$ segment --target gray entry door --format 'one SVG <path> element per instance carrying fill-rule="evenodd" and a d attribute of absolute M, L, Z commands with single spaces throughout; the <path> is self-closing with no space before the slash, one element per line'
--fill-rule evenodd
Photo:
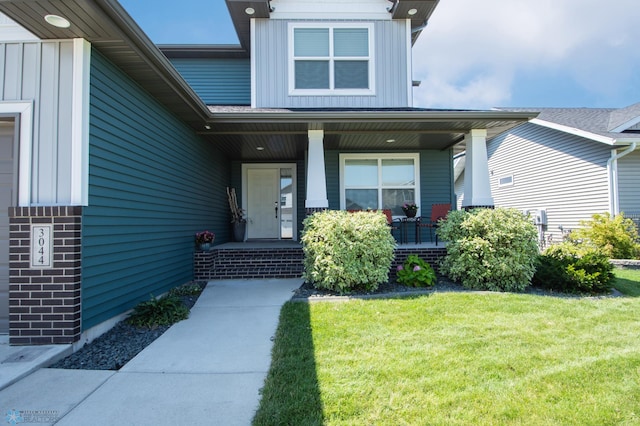
<path fill-rule="evenodd" d="M 13 204 L 14 190 L 14 173 L 15 145 L 14 141 L 15 131 L 14 122 L 0 120 L 0 334 L 7 334 L 9 331 L 9 225 L 8 208 Z"/>

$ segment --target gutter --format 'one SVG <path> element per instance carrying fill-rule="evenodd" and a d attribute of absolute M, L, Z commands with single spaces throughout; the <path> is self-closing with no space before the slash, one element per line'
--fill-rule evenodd
<path fill-rule="evenodd" d="M 615 149 L 611 151 L 611 157 L 607 162 L 607 166 L 609 186 L 609 210 L 611 215 L 614 216 L 620 213 L 619 208 L 619 198 L 618 177 L 617 160 L 634 151 L 637 146 L 637 142 L 633 142 L 623 151 L 617 154 Z"/>
<path fill-rule="evenodd" d="M 211 112 L 212 120 L 208 121 L 212 124 L 219 123 L 245 123 L 268 122 L 303 122 L 312 121 L 335 122 L 347 122 L 355 120 L 377 122 L 383 120 L 395 122 L 431 122 L 454 121 L 472 122 L 489 120 L 494 121 L 527 121 L 536 116 L 536 113 L 481 111 L 388 111 L 373 110 L 361 111 L 348 110 L 320 111 L 311 109 L 305 110 L 285 110 L 277 111 L 256 109 L 252 111 L 236 112 Z M 466 131 L 461 128 L 461 132 Z"/>

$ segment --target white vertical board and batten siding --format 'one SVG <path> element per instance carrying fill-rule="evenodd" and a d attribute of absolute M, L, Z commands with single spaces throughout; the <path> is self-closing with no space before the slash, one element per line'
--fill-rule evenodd
<path fill-rule="evenodd" d="M 491 188 L 496 206 L 529 210 L 546 207 L 548 219 L 546 235 L 552 234 L 553 241 L 561 241 L 560 224 L 565 230 L 577 228 L 580 220 L 589 220 L 594 213 L 608 212 L 609 200 L 607 169 L 607 161 L 610 157 L 610 146 L 532 124 L 527 123 L 489 141 L 488 152 Z M 499 178 L 513 175 L 513 185 L 499 187 Z"/>
<path fill-rule="evenodd" d="M 640 214 L 640 149 L 636 149 L 635 151 L 626 155 L 618 160 L 618 183 L 620 211 L 629 214 Z"/>
<path fill-rule="evenodd" d="M 71 199 L 71 176 L 73 80 L 73 69 L 74 49 L 72 40 L 58 41 L 12 42 L 0 43 L 0 102 L 21 101 L 33 102 L 33 134 L 31 150 L 31 193 L 28 199 L 30 205 L 68 205 Z M 21 169 L 21 173 L 28 172 Z"/>
<path fill-rule="evenodd" d="M 409 107 L 409 102 L 407 85 L 411 83 L 405 79 L 409 62 L 407 45 L 409 41 L 406 36 L 407 21 L 373 21 L 375 83 L 375 95 L 353 96 L 289 96 L 288 62 L 289 58 L 288 46 L 289 22 L 318 22 L 319 24 L 344 21 L 295 21 L 272 19 L 255 19 L 255 45 L 253 49 L 256 70 L 253 76 L 255 80 L 255 107 L 260 108 L 278 107 L 283 108 L 388 108 Z M 371 21 L 345 21 L 357 23 L 369 22 Z"/>

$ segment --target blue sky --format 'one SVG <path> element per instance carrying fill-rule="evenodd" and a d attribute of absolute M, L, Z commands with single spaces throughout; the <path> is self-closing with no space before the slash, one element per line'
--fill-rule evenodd
<path fill-rule="evenodd" d="M 640 8 L 635 0 L 536 0 L 442 0 L 413 49 L 413 78 L 423 82 L 414 92 L 414 106 L 444 108 L 538 107 L 623 107 L 640 101 Z M 143 0 L 121 0 L 122 4 L 156 44 L 237 44 L 237 39 L 224 0 L 155 0 L 152 8 Z"/>

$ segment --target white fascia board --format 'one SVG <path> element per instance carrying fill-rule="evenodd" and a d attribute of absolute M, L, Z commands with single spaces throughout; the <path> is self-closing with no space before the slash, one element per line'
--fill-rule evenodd
<path fill-rule="evenodd" d="M 75 205 L 88 205 L 89 157 L 89 105 L 91 44 L 83 39 L 73 39 L 73 75 L 72 116 L 71 193 L 70 204 Z"/>
<path fill-rule="evenodd" d="M 589 132 L 579 129 L 543 120 L 535 118 L 530 120 L 531 123 L 556 130 L 570 134 L 593 140 L 594 141 L 607 144 L 608 145 L 614 145 L 617 140 L 613 138 L 600 135 Z"/>
<path fill-rule="evenodd" d="M 622 132 L 640 123 L 640 116 L 638 116 L 611 130 L 611 132 L 615 133 Z"/>
<path fill-rule="evenodd" d="M 339 0 L 326 0 L 322 1 L 312 0 L 273 0 L 269 3 L 274 10 L 270 14 L 270 19 L 301 20 L 336 20 L 337 18 L 341 20 L 391 20 L 391 15 L 387 9 L 391 4 L 386 0 L 353 0 L 349 1 Z"/>

